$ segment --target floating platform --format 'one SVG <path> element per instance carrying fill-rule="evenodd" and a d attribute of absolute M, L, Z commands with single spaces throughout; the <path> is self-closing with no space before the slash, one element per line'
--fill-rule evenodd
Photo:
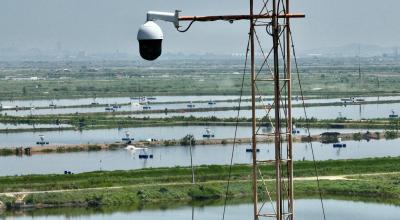
<path fill-rule="evenodd" d="M 249 148 L 245 150 L 247 151 L 245 152 L 253 152 L 253 149 Z M 256 149 L 256 152 L 260 152 L 260 149 Z"/>
<path fill-rule="evenodd" d="M 153 159 L 153 154 L 140 154 L 139 157 L 139 159 Z"/>
<path fill-rule="evenodd" d="M 112 107 L 106 107 L 105 109 L 106 111 L 110 111 L 114 112 L 116 110 Z"/>
<path fill-rule="evenodd" d="M 203 134 L 203 137 L 206 138 L 212 138 L 216 136 L 213 134 Z"/>
<path fill-rule="evenodd" d="M 342 143 L 337 143 L 333 144 L 333 147 L 336 148 L 345 148 L 346 146 L 346 144 Z"/>

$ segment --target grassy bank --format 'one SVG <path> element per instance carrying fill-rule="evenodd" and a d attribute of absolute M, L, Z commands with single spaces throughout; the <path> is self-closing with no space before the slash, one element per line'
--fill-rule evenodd
<path fill-rule="evenodd" d="M 10 208 L 17 206 L 18 197 L 21 204 L 32 206 L 98 206 L 138 204 L 147 202 L 154 203 L 165 201 L 192 201 L 223 198 L 229 166 L 222 166 L 211 165 L 207 166 L 195 167 L 197 185 L 191 185 L 191 169 L 184 167 L 148 169 L 127 171 L 95 172 L 70 175 L 35 175 L 0 177 L 0 193 L 22 191 L 13 198 L 0 194 L 0 200 Z M 345 179 L 331 180 L 322 180 L 321 184 L 324 194 L 337 195 L 372 196 L 390 199 L 400 205 L 400 187 L 398 183 L 400 179 L 398 173 L 390 174 L 390 172 L 400 172 L 400 168 L 396 165 L 400 163 L 400 157 L 395 158 L 382 158 L 351 160 L 325 161 L 318 162 L 320 176 L 347 175 Z M 251 167 L 247 165 L 235 165 L 232 170 L 232 183 L 229 197 L 249 198 L 250 194 L 250 173 Z M 296 162 L 294 174 L 296 178 L 296 191 L 298 195 L 312 195 L 316 193 L 316 181 L 307 179 L 300 178 L 314 176 L 313 163 L 306 161 Z M 260 166 L 266 179 L 272 179 L 274 175 L 273 165 Z M 49 191 L 40 193 L 32 193 L 28 191 Z M 380 175 L 364 175 L 376 173 Z M 273 182 L 267 182 L 272 187 Z M 57 192 L 51 190 L 66 190 Z M 21 199 L 18 195 L 24 195 Z"/>

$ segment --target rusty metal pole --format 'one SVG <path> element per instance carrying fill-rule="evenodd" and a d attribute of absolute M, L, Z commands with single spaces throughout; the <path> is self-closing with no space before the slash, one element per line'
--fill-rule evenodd
<path fill-rule="evenodd" d="M 277 4 L 276 0 L 273 0 L 273 14 L 272 19 L 273 37 L 274 71 L 274 91 L 275 113 L 275 160 L 276 182 L 276 220 L 282 220 L 282 203 L 281 174 L 281 138 L 280 105 L 280 86 L 279 79 L 280 81 L 279 64 L 279 34 L 278 11 Z"/>
<path fill-rule="evenodd" d="M 255 56 L 254 33 L 254 21 L 253 17 L 254 9 L 254 4 L 253 0 L 250 0 L 250 33 L 251 67 L 251 84 L 252 106 L 252 157 L 253 161 L 252 168 L 252 178 L 253 200 L 253 204 L 254 220 L 258 220 L 258 209 L 257 180 L 257 153 L 256 130 L 256 84 L 255 61 Z"/>
<path fill-rule="evenodd" d="M 291 40 L 290 23 L 290 19 L 286 17 L 286 76 L 287 82 L 288 106 L 287 110 L 288 118 L 287 126 L 288 136 L 287 140 L 288 144 L 287 167 L 288 165 L 288 204 L 289 220 L 294 220 L 294 195 L 293 172 L 293 152 L 292 131 L 293 127 L 292 123 L 292 91 L 291 68 Z M 290 13 L 290 0 L 286 0 L 286 14 Z"/>

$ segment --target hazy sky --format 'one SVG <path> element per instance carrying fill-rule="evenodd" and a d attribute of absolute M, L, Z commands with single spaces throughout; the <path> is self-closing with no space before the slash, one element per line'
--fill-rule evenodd
<path fill-rule="evenodd" d="M 184 15 L 204 15 L 246 13 L 248 9 L 248 1 L 244 0 L 0 0 L 0 47 L 34 48 L 51 49 L 56 48 L 57 42 L 61 43 L 63 49 L 76 50 L 84 50 L 88 52 L 112 52 L 118 50 L 122 52 L 136 53 L 137 49 L 136 33 L 138 28 L 145 20 L 146 11 L 153 10 L 173 11 L 180 8 Z M 336 46 L 352 43 L 363 43 L 387 46 L 395 46 L 400 45 L 400 19 L 398 18 L 399 0 L 292 0 L 292 11 L 304 12 L 308 17 L 294 22 L 294 35 L 298 49 L 303 50 L 321 47 Z M 165 33 L 164 52 L 203 53 L 207 52 L 228 54 L 235 52 L 242 52 L 247 39 L 248 22 L 236 22 L 231 25 L 225 22 L 205 23 L 195 23 L 191 29 L 186 34 L 178 33 L 170 23 L 159 22 Z"/>

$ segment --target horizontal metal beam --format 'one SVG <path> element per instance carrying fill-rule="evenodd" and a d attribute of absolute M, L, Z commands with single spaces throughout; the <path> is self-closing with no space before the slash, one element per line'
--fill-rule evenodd
<path fill-rule="evenodd" d="M 209 21 L 216 21 L 220 20 L 227 21 L 241 20 L 260 19 L 269 19 L 273 18 L 273 16 L 269 14 L 264 14 L 266 15 L 252 15 L 254 16 L 246 15 L 230 15 L 210 16 L 181 16 L 179 17 L 179 21 L 198 21 L 202 22 Z M 278 18 L 305 18 L 305 14 L 297 13 L 292 13 L 290 14 L 282 14 L 278 15 Z"/>

